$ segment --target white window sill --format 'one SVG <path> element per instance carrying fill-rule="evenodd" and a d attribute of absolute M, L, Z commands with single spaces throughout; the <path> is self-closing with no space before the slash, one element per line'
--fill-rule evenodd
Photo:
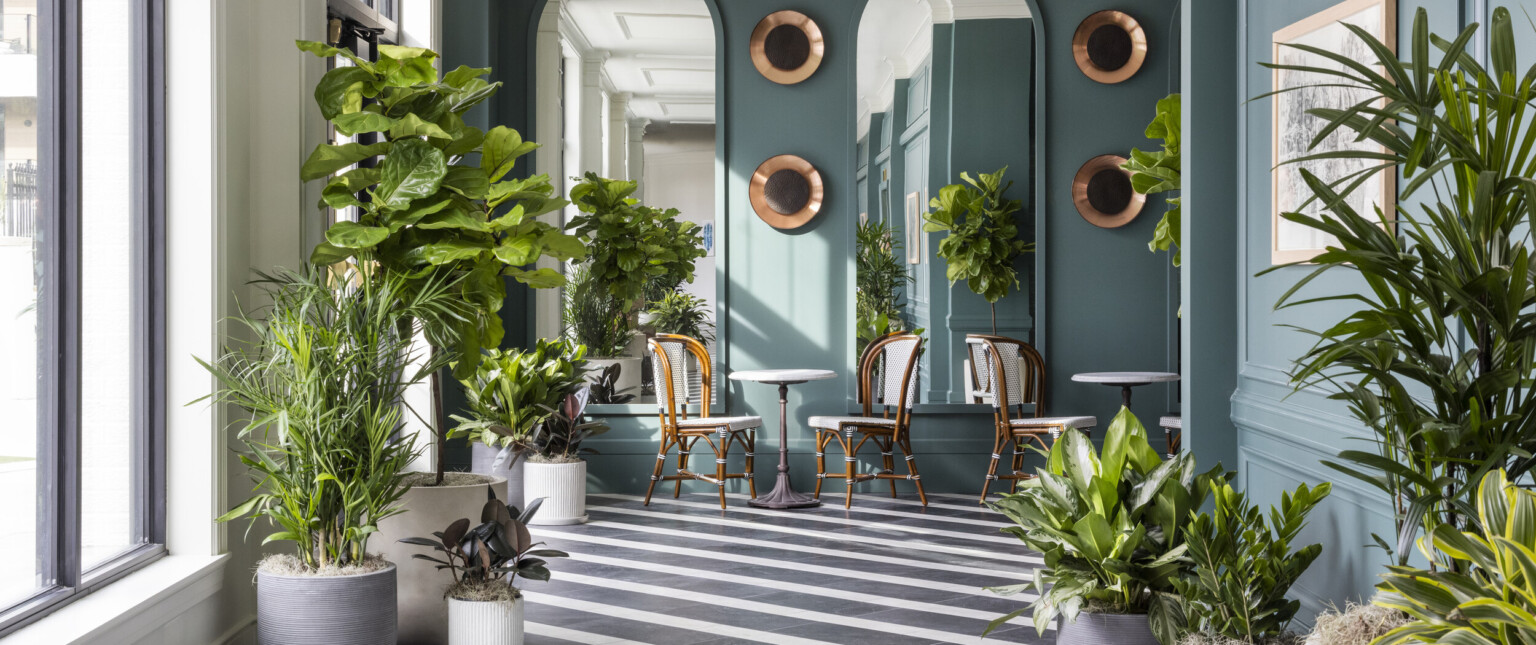
<path fill-rule="evenodd" d="M 216 556 L 166 556 L 61 608 L 4 639 L 4 645 L 84 643 L 133 643 L 215 594 L 222 585 L 224 567 L 229 558 L 228 554 Z"/>

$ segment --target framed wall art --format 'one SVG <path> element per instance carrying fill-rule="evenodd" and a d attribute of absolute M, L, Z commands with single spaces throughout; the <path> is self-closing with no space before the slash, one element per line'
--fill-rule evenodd
<path fill-rule="evenodd" d="M 1317 216 L 1321 209 L 1316 202 L 1302 206 L 1313 195 L 1298 172 L 1304 168 L 1328 183 L 1382 164 L 1374 159 L 1309 160 L 1300 164 L 1283 162 L 1318 153 L 1351 150 L 1385 152 L 1384 147 L 1371 141 L 1356 142 L 1354 133 L 1340 127 L 1313 146 L 1312 142 L 1329 123 L 1307 112 L 1319 108 L 1347 109 L 1369 98 L 1369 91 L 1337 86 L 1308 87 L 1332 81 L 1315 73 L 1276 69 L 1273 76 L 1272 117 L 1273 170 L 1271 176 L 1271 263 L 1278 264 L 1306 261 L 1320 254 L 1333 240 L 1331 236 L 1281 218 L 1282 213 L 1298 211 Z M 1396 0 L 1346 0 L 1273 33 L 1273 60 L 1280 64 L 1317 67 L 1340 68 L 1329 59 L 1286 45 L 1304 45 L 1344 54 L 1357 61 L 1374 61 L 1378 58 L 1359 37 L 1345 27 L 1346 23 L 1363 29 L 1392 48 L 1396 49 Z M 1362 215 L 1379 209 L 1390 217 L 1395 211 L 1395 169 L 1377 171 L 1349 195 L 1348 203 Z"/>
<path fill-rule="evenodd" d="M 924 236 L 922 230 L 923 225 L 921 191 L 915 191 L 906 195 L 905 202 L 905 209 L 906 247 L 909 264 L 921 264 L 923 256 L 923 243 Z"/>

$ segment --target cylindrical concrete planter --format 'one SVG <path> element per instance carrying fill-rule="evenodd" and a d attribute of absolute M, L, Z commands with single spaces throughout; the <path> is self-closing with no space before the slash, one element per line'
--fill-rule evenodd
<path fill-rule="evenodd" d="M 450 645 L 522 645 L 524 641 L 524 599 L 520 597 L 511 604 L 492 601 L 466 601 L 449 597 L 448 601 Z"/>
<path fill-rule="evenodd" d="M 1153 634 L 1146 614 L 1120 614 L 1080 612 L 1074 620 L 1070 622 L 1061 617 L 1058 622 L 1058 633 L 1056 642 L 1061 645 L 1158 645 L 1159 642 Z"/>
<path fill-rule="evenodd" d="M 401 537 L 432 537 L 432 533 L 443 530 L 451 523 L 464 517 L 478 523 L 489 489 L 494 487 L 499 498 L 505 490 L 505 481 L 497 477 L 453 472 L 454 479 L 472 477 L 481 481 L 440 486 L 410 486 L 401 500 L 405 512 L 385 519 L 379 523 L 379 531 L 369 539 L 369 548 L 397 565 L 399 572 L 398 614 L 399 618 L 399 644 L 404 645 L 445 645 L 448 641 L 448 617 L 444 593 L 454 580 L 447 572 L 435 569 L 433 563 L 410 557 L 417 553 L 429 554 L 427 548 L 397 542 Z"/>
<path fill-rule="evenodd" d="M 524 466 L 524 493 L 527 500 L 545 498 L 539 510 L 529 523 L 539 525 L 565 525 L 585 522 L 587 518 L 585 508 L 586 482 L 586 462 L 580 460 L 569 463 L 540 463 L 530 459 Z"/>
<path fill-rule="evenodd" d="M 526 460 L 526 454 L 509 450 L 504 462 L 497 464 L 497 460 L 502 451 L 486 445 L 482 442 L 475 442 L 472 447 L 472 462 L 471 470 L 476 473 L 489 475 L 505 479 L 507 483 L 505 490 L 498 490 L 497 495 L 504 503 L 513 505 L 521 510 L 526 508 L 523 490 L 523 465 Z"/>
<path fill-rule="evenodd" d="M 637 357 L 599 358 L 589 358 L 586 363 L 589 370 L 587 378 L 588 382 L 595 382 L 599 374 L 610 365 L 617 363 L 621 366 L 614 393 L 616 397 L 631 395 L 635 397 L 629 403 L 636 403 L 641 393 L 641 384 L 642 358 Z"/>
<path fill-rule="evenodd" d="M 257 571 L 257 640 L 259 645 L 392 645 L 397 642 L 396 567 L 391 564 L 385 569 L 372 573 L 348 576 L 292 576 L 269 573 L 263 570 Z"/>

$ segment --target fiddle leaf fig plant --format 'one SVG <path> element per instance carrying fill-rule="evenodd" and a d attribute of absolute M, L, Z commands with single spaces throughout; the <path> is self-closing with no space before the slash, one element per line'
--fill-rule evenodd
<path fill-rule="evenodd" d="M 997 171 L 974 178 L 964 171 L 960 174 L 964 183 L 945 186 L 930 202 L 931 211 L 925 214 L 924 232 L 951 231 L 939 244 L 937 255 L 947 262 L 946 275 L 952 285 L 963 279 L 971 291 L 984 298 L 990 305 L 993 333 L 996 334 L 996 302 L 1006 296 L 1010 287 L 1019 285 L 1015 261 L 1020 255 L 1033 249 L 1033 244 L 1019 239 L 1019 227 L 1013 215 L 1022 209 L 1022 201 L 1003 198 L 1012 183 L 1002 184 L 1007 166 Z"/>
<path fill-rule="evenodd" d="M 1131 177 L 1133 191 L 1146 195 L 1181 190 L 1181 95 L 1174 92 L 1156 104 L 1156 115 L 1144 132 L 1148 139 L 1163 139 L 1162 151 L 1143 151 L 1133 148 L 1129 160 L 1120 167 L 1133 173 Z M 1181 213 L 1180 198 L 1170 196 L 1166 199 L 1167 209 L 1155 229 L 1153 239 L 1148 245 L 1150 251 L 1173 251 L 1173 266 L 1181 266 Z"/>
<path fill-rule="evenodd" d="M 603 178 L 589 172 L 571 191 L 571 199 L 581 212 L 569 222 L 570 229 L 587 243 L 590 253 L 588 268 L 594 278 L 607 287 L 625 315 L 642 305 L 648 283 L 654 280 L 665 280 L 676 286 L 693 280 L 694 260 L 703 255 L 702 240 L 696 224 L 678 219 L 679 211 L 672 209 L 663 210 L 643 205 L 631 196 L 638 187 L 636 182 Z"/>
<path fill-rule="evenodd" d="M 315 42 L 298 41 L 298 48 L 320 57 L 344 56 L 354 64 L 329 70 L 314 89 L 316 104 L 339 133 L 360 141 L 318 145 L 300 169 L 304 182 L 327 178 L 319 207 L 357 210 L 356 221 L 337 221 L 311 253 L 311 262 L 320 266 L 349 261 L 409 277 L 414 283 L 451 276 L 462 300 L 474 304 L 474 313 L 428 335 L 434 346 L 456 353 L 455 375 L 463 379 L 474 373 L 483 349 L 499 347 L 504 332 L 499 313 L 505 294 L 504 275 L 535 288 L 560 287 L 564 278 L 552 268 L 531 268 L 541 256 L 570 261 L 586 255 L 581 241 L 536 218 L 565 206 L 544 174 L 521 179 L 511 174 L 518 159 L 539 147 L 503 125 L 484 131 L 466 124 L 462 114 L 493 95 L 502 83 L 484 80 L 490 69 L 462 66 L 440 77 L 432 64 L 438 54 L 422 48 L 379 45 L 379 62 L 368 62 L 346 50 Z"/>

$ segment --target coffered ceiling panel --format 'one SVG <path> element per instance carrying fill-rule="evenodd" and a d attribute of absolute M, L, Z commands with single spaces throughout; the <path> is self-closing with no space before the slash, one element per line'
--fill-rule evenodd
<path fill-rule="evenodd" d="M 715 63 L 714 22 L 703 0 L 563 0 L 562 30 L 585 57 L 602 59 L 606 87 L 611 91 L 629 93 L 631 115 L 659 122 L 680 121 L 714 121 Z"/>

